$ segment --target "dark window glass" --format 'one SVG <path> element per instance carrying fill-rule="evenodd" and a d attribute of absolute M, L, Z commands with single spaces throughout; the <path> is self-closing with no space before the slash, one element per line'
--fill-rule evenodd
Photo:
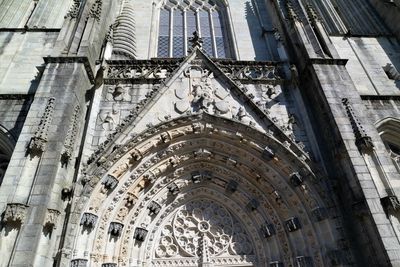
<path fill-rule="evenodd" d="M 169 57 L 169 41 L 170 21 L 170 14 L 169 10 L 161 9 L 160 14 L 159 30 L 158 47 L 158 56 L 161 57 Z"/>

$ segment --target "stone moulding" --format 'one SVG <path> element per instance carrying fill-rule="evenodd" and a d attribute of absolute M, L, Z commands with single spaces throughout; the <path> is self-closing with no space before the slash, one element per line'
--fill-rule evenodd
<path fill-rule="evenodd" d="M 25 222 L 28 207 L 27 205 L 19 203 L 8 203 L 4 212 L 3 222 L 7 224 L 8 223 L 19 223 L 21 224 Z"/>

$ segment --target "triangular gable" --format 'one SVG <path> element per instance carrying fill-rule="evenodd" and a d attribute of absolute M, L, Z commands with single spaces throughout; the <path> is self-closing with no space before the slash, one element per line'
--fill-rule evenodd
<path fill-rule="evenodd" d="M 254 128 L 269 135 L 273 135 L 280 141 L 290 147 L 297 155 L 302 154 L 308 156 L 298 146 L 293 140 L 289 138 L 253 100 L 245 92 L 240 85 L 236 83 L 231 79 L 209 58 L 200 50 L 200 49 L 195 48 L 189 56 L 184 60 L 173 74 L 165 80 L 162 86 L 156 91 L 135 110 L 134 110 L 130 120 L 125 120 L 125 122 L 107 143 L 116 144 L 123 144 L 127 142 L 129 138 L 165 121 L 176 119 L 180 117 L 203 112 L 228 119 L 231 119 Z"/>

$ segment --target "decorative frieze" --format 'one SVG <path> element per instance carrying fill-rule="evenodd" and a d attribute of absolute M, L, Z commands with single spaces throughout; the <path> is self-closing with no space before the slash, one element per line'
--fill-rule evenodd
<path fill-rule="evenodd" d="M 111 222 L 109 227 L 109 231 L 108 232 L 112 235 L 117 237 L 121 236 L 124 225 L 118 222 Z"/>
<path fill-rule="evenodd" d="M 27 150 L 27 153 L 31 155 L 32 156 L 40 156 L 45 150 L 45 146 L 48 140 L 47 141 L 48 135 L 48 131 L 53 118 L 53 114 L 55 106 L 55 98 L 50 98 L 47 103 L 45 110 L 39 123 L 39 124 L 38 128 L 33 137 L 32 137 Z"/>
<path fill-rule="evenodd" d="M 78 126 L 80 111 L 80 107 L 81 106 L 77 105 L 74 110 L 74 112 L 72 118 L 72 122 L 68 131 L 67 134 L 64 144 L 64 150 L 62 154 L 61 155 L 61 162 L 64 164 L 68 164 L 68 163 L 71 158 L 73 151 L 74 146 L 78 131 Z"/>
<path fill-rule="evenodd" d="M 143 242 L 145 239 L 147 235 L 148 231 L 146 229 L 139 227 L 138 226 L 135 230 L 134 235 L 134 239 L 140 242 Z"/>
<path fill-rule="evenodd" d="M 93 229 L 96 224 L 98 217 L 97 215 L 90 213 L 84 213 L 81 218 L 80 225 L 81 225 L 88 228 Z"/>
<path fill-rule="evenodd" d="M 49 229 L 55 229 L 57 225 L 59 216 L 61 215 L 60 211 L 52 209 L 48 209 L 46 213 L 46 215 L 44 223 L 44 227 L 48 228 Z"/>
<path fill-rule="evenodd" d="M 296 217 L 292 217 L 285 221 L 285 224 L 287 231 L 292 232 L 296 231 L 300 229 L 301 229 L 301 225 L 299 219 Z"/>
<path fill-rule="evenodd" d="M 7 204 L 6 209 L 4 213 L 3 222 L 8 223 L 19 223 L 21 224 L 25 222 L 28 206 L 23 204 L 17 203 L 11 203 Z"/>
<path fill-rule="evenodd" d="M 72 260 L 71 261 L 71 265 L 69 266 L 74 267 L 87 267 L 88 261 L 87 259 L 74 259 Z"/>
<path fill-rule="evenodd" d="M 343 105 L 344 105 L 351 123 L 356 140 L 355 142 L 357 147 L 361 153 L 368 153 L 374 149 L 374 145 L 370 136 L 368 136 L 365 130 L 362 125 L 362 124 L 357 117 L 350 102 L 347 98 L 343 98 L 342 101 Z"/>

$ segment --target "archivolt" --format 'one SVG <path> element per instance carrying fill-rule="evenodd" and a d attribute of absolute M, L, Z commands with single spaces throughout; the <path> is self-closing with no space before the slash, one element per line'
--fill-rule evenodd
<path fill-rule="evenodd" d="M 256 266 L 266 266 L 272 261 L 282 261 L 288 267 L 296 260 L 296 256 L 311 256 L 317 266 L 324 266 L 324 247 L 334 247 L 333 229 L 324 208 L 332 206 L 310 167 L 287 147 L 280 143 L 271 135 L 266 135 L 246 126 L 205 114 L 164 123 L 152 129 L 128 142 L 100 160 L 98 166 L 92 166 L 87 170 L 90 179 L 79 197 L 71 226 L 76 231 L 82 231 L 82 235 L 76 235 L 74 243 L 69 245 L 79 252 L 75 257 L 84 258 L 90 252 L 92 266 L 98 266 L 104 262 L 118 262 L 123 266 L 127 266 L 129 261 L 150 262 L 154 259 L 154 251 L 158 241 L 163 223 L 171 217 L 175 210 L 189 201 L 199 199 L 212 199 L 237 216 L 248 233 L 255 252 Z M 80 221 L 85 225 L 87 216 L 98 219 L 88 233 L 84 231 L 84 226 L 77 227 Z M 111 224 L 123 226 L 118 238 L 112 238 L 108 232 Z M 148 230 L 148 234 L 141 243 L 134 239 L 136 229 Z M 273 235 L 266 234 L 262 229 L 273 224 Z"/>

